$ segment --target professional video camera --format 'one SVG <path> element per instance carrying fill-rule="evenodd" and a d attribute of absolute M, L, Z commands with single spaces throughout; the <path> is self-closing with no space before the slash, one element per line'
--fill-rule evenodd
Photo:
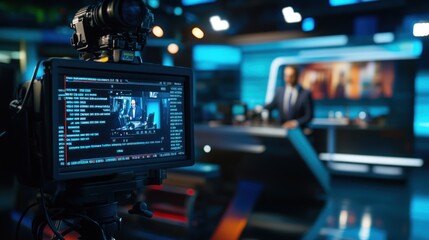
<path fill-rule="evenodd" d="M 80 53 L 80 59 L 53 58 L 39 61 L 31 80 L 20 86 L 17 99 L 9 104 L 14 111 L 13 142 L 19 149 L 15 169 L 19 183 L 40 189 L 39 204 L 39 214 L 33 220 L 32 234 L 35 239 L 42 239 L 44 229 L 48 226 L 58 240 L 71 232 L 78 232 L 82 239 L 109 239 L 119 232 L 121 218 L 117 216 L 118 201 L 129 198 L 145 186 L 162 183 L 168 168 L 193 165 L 194 161 L 193 126 L 192 110 L 193 104 L 193 70 L 183 67 L 170 67 L 138 61 L 138 53 L 145 45 L 153 23 L 153 16 L 142 0 L 105 0 L 100 3 L 82 8 L 76 14 L 71 24 L 74 32 L 70 42 Z M 129 212 L 151 217 L 144 202 L 137 202 Z M 44 69 L 42 78 L 36 78 L 39 66 L 42 62 Z M 53 220 L 63 223 L 59 228 L 54 226 Z"/>
<path fill-rule="evenodd" d="M 81 58 L 86 60 L 91 59 L 98 59 L 102 60 L 108 58 L 116 62 L 122 61 L 127 62 L 136 62 L 136 54 L 146 45 L 147 37 L 151 31 L 152 26 L 154 19 L 152 12 L 147 8 L 141 0 L 132 0 L 122 1 L 106 0 L 94 5 L 90 5 L 80 9 L 75 15 L 70 27 L 76 30 L 71 38 L 71 43 L 77 50 L 81 52 Z"/>

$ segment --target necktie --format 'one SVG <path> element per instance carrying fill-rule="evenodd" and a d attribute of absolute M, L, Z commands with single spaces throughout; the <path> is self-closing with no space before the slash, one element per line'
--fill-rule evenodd
<path fill-rule="evenodd" d="M 292 109 L 292 99 L 293 91 L 291 90 L 288 97 L 287 108 L 287 119 L 289 120 L 291 119 Z"/>
<path fill-rule="evenodd" d="M 292 90 L 290 91 L 286 91 L 284 99 L 283 108 L 283 113 L 284 119 L 290 119 L 292 104 L 292 98 L 293 94 Z"/>

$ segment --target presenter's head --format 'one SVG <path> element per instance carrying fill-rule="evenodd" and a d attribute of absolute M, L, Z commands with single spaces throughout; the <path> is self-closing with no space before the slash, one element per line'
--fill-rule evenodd
<path fill-rule="evenodd" d="M 287 65 L 284 69 L 283 75 L 285 84 L 288 85 L 292 86 L 296 86 L 298 82 L 299 71 L 297 67 L 292 65 Z"/>

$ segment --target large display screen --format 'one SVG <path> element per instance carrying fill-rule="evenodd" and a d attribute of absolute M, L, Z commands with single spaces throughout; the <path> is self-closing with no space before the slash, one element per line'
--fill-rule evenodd
<path fill-rule="evenodd" d="M 52 72 L 52 137 L 54 172 L 57 178 L 71 178 L 75 175 L 90 176 L 116 172 L 169 167 L 183 165 L 189 165 L 192 160 L 192 122 L 191 118 L 192 104 L 191 76 L 189 71 L 159 66 L 140 66 L 117 64 L 80 64 L 76 67 L 70 66 L 60 66 L 67 62 L 62 62 L 57 65 L 53 63 Z"/>
<path fill-rule="evenodd" d="M 317 100 L 326 99 L 364 99 L 391 98 L 393 95 L 393 90 L 395 75 L 395 61 L 363 61 L 361 62 L 325 62 L 308 64 L 303 67 L 300 77 L 300 83 L 306 88 L 312 91 L 313 98 Z"/>

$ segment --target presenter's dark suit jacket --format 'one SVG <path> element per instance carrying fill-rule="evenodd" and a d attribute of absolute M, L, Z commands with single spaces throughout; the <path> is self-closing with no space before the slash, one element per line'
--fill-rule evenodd
<path fill-rule="evenodd" d="M 135 117 L 133 119 L 133 115 L 132 108 L 129 109 L 128 114 L 130 117 L 132 121 L 141 120 L 143 117 L 143 113 L 141 108 L 139 107 L 141 106 L 136 105 L 135 113 Z"/>
<path fill-rule="evenodd" d="M 306 127 L 312 119 L 314 115 L 313 110 L 313 100 L 311 94 L 311 92 L 305 89 L 298 85 L 297 87 L 298 95 L 290 113 L 290 116 L 287 116 L 287 114 L 283 113 L 284 98 L 285 92 L 285 87 L 280 87 L 276 89 L 274 97 L 272 101 L 268 104 L 263 107 L 269 110 L 278 109 L 279 113 L 279 120 L 281 124 L 289 120 L 297 120 L 300 127 Z"/>

